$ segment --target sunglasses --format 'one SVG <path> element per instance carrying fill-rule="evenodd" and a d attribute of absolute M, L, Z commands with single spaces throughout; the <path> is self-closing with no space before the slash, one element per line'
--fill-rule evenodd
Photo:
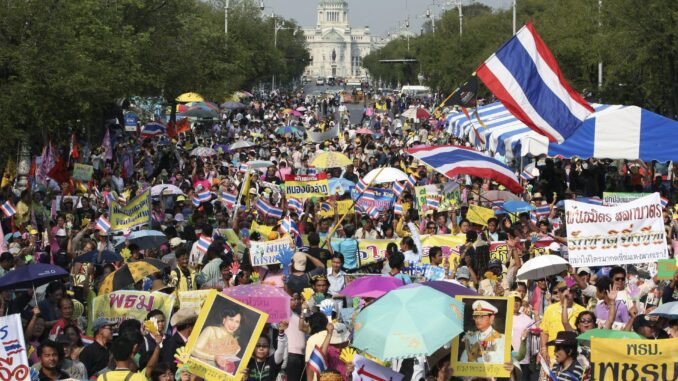
<path fill-rule="evenodd" d="M 593 323 L 593 320 L 591 319 L 581 319 L 580 322 L 581 323 L 587 324 L 588 323 Z"/>
<path fill-rule="evenodd" d="M 623 281 L 626 279 L 623 277 L 616 277 L 612 279 L 615 281 Z"/>
<path fill-rule="evenodd" d="M 270 346 L 266 345 L 262 345 L 258 344 L 257 343 L 256 348 L 267 348 Z"/>

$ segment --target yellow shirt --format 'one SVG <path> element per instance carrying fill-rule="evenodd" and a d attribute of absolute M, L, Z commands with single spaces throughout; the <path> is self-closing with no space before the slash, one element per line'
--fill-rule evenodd
<path fill-rule="evenodd" d="M 136 373 L 132 373 L 132 375 L 129 379 L 125 378 L 131 373 L 129 370 L 116 370 L 114 371 L 110 371 L 105 373 L 98 376 L 97 381 L 147 381 L 145 374 L 140 372 Z"/>
<path fill-rule="evenodd" d="M 543 318 L 540 327 L 548 336 L 548 340 L 554 340 L 556 337 L 558 332 L 566 330 L 565 329 L 562 323 L 562 307 L 559 301 L 548 306 L 545 310 Z M 582 306 L 574 303 L 571 310 L 568 314 L 568 320 L 571 326 L 575 328 L 575 323 L 576 319 L 580 313 L 587 310 Z M 554 359 L 554 346 L 548 347 L 548 352 L 551 359 Z"/>

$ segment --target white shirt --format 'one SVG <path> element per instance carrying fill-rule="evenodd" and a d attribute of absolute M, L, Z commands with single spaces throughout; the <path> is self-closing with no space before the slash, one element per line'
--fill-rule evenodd
<path fill-rule="evenodd" d="M 332 269 L 328 267 L 327 272 L 327 278 L 329 283 L 328 292 L 331 295 L 335 295 L 339 293 L 343 289 L 345 285 L 345 277 L 346 273 L 340 270 L 336 276 L 332 274 Z"/>

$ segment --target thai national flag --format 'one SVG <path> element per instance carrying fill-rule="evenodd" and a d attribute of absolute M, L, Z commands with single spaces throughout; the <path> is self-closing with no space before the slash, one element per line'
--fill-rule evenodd
<path fill-rule="evenodd" d="M 222 202 L 223 202 L 225 206 L 232 208 L 236 203 L 237 199 L 237 195 L 235 194 L 222 191 L 221 194 Z"/>
<path fill-rule="evenodd" d="M 521 178 L 527 181 L 531 181 L 534 178 L 528 170 L 523 170 L 521 174 L 520 175 Z"/>
<path fill-rule="evenodd" d="M 534 224 L 535 225 L 537 225 L 539 218 L 535 211 L 532 211 L 529 216 L 530 216 L 530 222 Z"/>
<path fill-rule="evenodd" d="M 439 200 L 435 197 L 431 196 L 427 196 L 426 199 L 427 208 L 435 210 L 438 210 L 439 206 Z"/>
<path fill-rule="evenodd" d="M 368 207 L 366 213 L 369 217 L 371 219 L 377 219 L 379 216 L 379 210 L 375 205 Z"/>
<path fill-rule="evenodd" d="M 239 166 L 239 172 L 242 173 L 246 173 L 248 170 L 248 165 L 244 163 L 241 163 Z"/>
<path fill-rule="evenodd" d="M 594 205 L 603 205 L 603 201 L 604 200 L 599 197 L 580 197 L 576 198 L 576 201 Z"/>
<path fill-rule="evenodd" d="M 11 217 L 16 214 L 16 210 L 14 206 L 11 201 L 8 200 L 0 206 L 0 210 L 4 213 L 5 217 Z"/>
<path fill-rule="evenodd" d="M 200 201 L 201 202 L 208 202 L 211 200 L 212 196 L 211 192 L 209 191 L 202 191 L 204 192 L 197 193 L 197 197 Z"/>
<path fill-rule="evenodd" d="M 111 228 L 111 224 L 103 215 L 98 218 L 96 225 L 96 228 L 105 233 L 109 232 Z"/>
<path fill-rule="evenodd" d="M 212 239 L 208 237 L 203 236 L 202 235 L 198 241 L 197 249 L 205 254 L 212 243 Z"/>
<path fill-rule="evenodd" d="M 547 137 L 549 141 L 561 143 L 577 129 L 594 110 L 583 97 L 571 88 L 562 74 L 552 53 L 536 31 L 532 23 L 528 23 L 512 38 L 482 64 L 477 70 L 477 75 L 493 93 L 515 117 L 537 132 Z"/>
<path fill-rule="evenodd" d="M 256 207 L 257 209 L 266 215 L 269 216 L 277 218 L 282 218 L 283 212 L 282 214 L 282 209 L 277 208 L 271 205 L 263 199 L 261 199 L 261 198 L 257 200 Z"/>
<path fill-rule="evenodd" d="M 191 199 L 192 203 L 195 207 L 199 207 L 201 203 L 200 199 L 194 195 Z"/>
<path fill-rule="evenodd" d="M 315 373 L 318 379 L 320 379 L 319 375 L 327 369 L 327 360 L 325 356 L 322 352 L 320 348 L 316 345 L 310 357 L 307 365 L 308 369 Z"/>
<path fill-rule="evenodd" d="M 542 205 L 544 206 L 540 206 L 535 209 L 534 212 L 538 217 L 546 216 L 550 214 L 551 210 L 551 209 L 550 205 Z"/>
<path fill-rule="evenodd" d="M 147 124 L 142 127 L 141 134 L 146 137 L 150 137 L 163 134 L 166 134 L 166 128 L 162 123 L 155 121 L 157 122 L 151 122 Z"/>
<path fill-rule="evenodd" d="M 303 204 L 301 200 L 294 198 L 289 198 L 288 201 L 288 209 L 292 210 L 299 213 L 303 212 Z"/>
<path fill-rule="evenodd" d="M 362 193 L 365 192 L 368 186 L 368 184 L 361 179 L 360 178 L 357 184 L 356 183 L 355 189 L 358 193 Z"/>
<path fill-rule="evenodd" d="M 393 209 L 394 215 L 403 215 L 404 213 L 403 207 L 401 203 L 395 203 L 394 206 L 394 211 Z"/>
<path fill-rule="evenodd" d="M 332 207 L 329 203 L 323 202 L 321 202 L 320 207 L 322 211 L 328 212 L 332 211 L 333 208 Z"/>
<path fill-rule="evenodd" d="M 408 176 L 407 183 L 413 190 L 416 185 L 417 181 L 415 176 L 413 175 L 415 174 L 411 174 Z"/>
<path fill-rule="evenodd" d="M 442 146 L 414 148 L 406 150 L 407 153 L 422 161 L 447 177 L 451 179 L 458 175 L 462 174 L 484 178 L 489 178 L 504 186 L 509 190 L 515 193 L 521 193 L 523 189 L 515 173 L 507 166 L 496 159 L 473 149 L 465 147 L 450 145 Z"/>
<path fill-rule="evenodd" d="M 291 219 L 288 215 L 282 220 L 281 227 L 283 230 L 291 235 L 295 235 L 298 236 L 300 235 L 298 227 L 295 221 Z"/>
<path fill-rule="evenodd" d="M 376 201 L 376 196 L 375 192 L 371 190 L 368 190 L 363 193 L 363 200 L 368 201 Z"/>
<path fill-rule="evenodd" d="M 108 192 L 105 197 L 106 201 L 106 203 L 110 206 L 112 202 L 116 201 L 116 197 L 114 193 L 112 192 Z"/>
<path fill-rule="evenodd" d="M 668 198 L 662 197 L 661 196 L 660 201 L 662 208 L 666 208 L 668 206 L 669 202 Z"/>
<path fill-rule="evenodd" d="M 405 190 L 405 186 L 399 182 L 394 182 L 393 188 L 394 194 L 395 192 L 396 197 L 400 197 L 401 193 Z"/>

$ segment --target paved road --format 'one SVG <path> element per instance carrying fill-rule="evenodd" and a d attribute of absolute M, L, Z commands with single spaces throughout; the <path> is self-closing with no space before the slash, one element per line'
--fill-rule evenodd
<path fill-rule="evenodd" d="M 341 86 L 316 86 L 314 82 L 313 83 L 309 83 L 304 86 L 304 93 L 312 95 L 319 95 L 328 91 L 335 93 L 345 89 Z M 363 108 L 364 108 L 363 104 L 358 104 L 348 103 L 346 105 L 350 115 L 349 117 L 352 124 L 356 124 L 359 123 L 362 117 Z"/>

